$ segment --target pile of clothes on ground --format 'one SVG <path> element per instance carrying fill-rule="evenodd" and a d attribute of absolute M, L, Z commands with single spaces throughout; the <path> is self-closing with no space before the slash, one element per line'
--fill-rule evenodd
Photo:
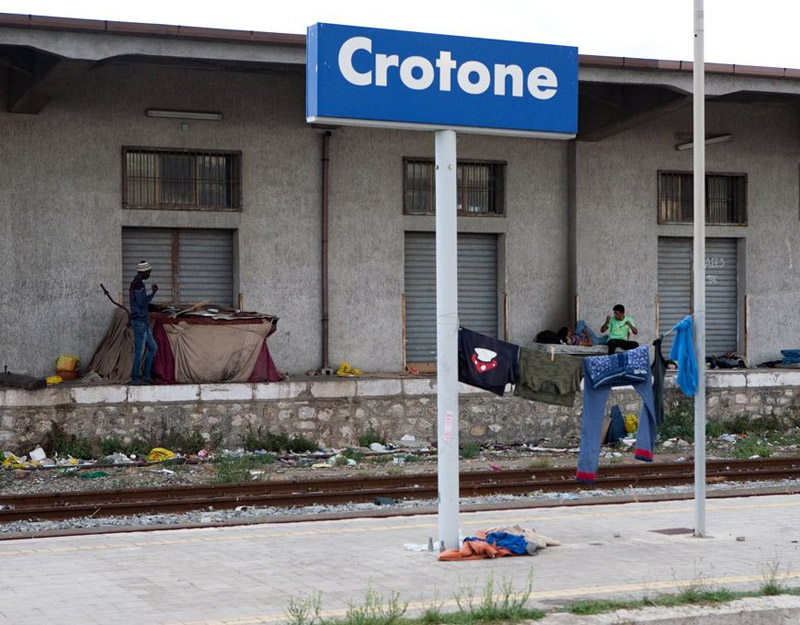
<path fill-rule="evenodd" d="M 559 546 L 560 542 L 537 533 L 534 529 L 524 529 L 518 525 L 496 527 L 476 532 L 474 536 L 465 538 L 460 549 L 451 549 L 443 551 L 437 558 L 441 561 L 452 561 L 494 558 L 509 556 L 534 555 L 541 549 L 551 546 Z"/>

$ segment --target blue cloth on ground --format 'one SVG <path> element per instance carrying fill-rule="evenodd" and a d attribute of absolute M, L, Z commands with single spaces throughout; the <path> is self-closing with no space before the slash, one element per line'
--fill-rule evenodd
<path fill-rule="evenodd" d="M 788 349 L 784 350 L 780 350 L 781 354 L 783 358 L 782 364 L 787 365 L 792 364 L 796 364 L 800 363 L 800 349 Z"/>
<path fill-rule="evenodd" d="M 614 443 L 626 437 L 627 433 L 623 416 L 620 407 L 615 404 L 611 409 L 610 413 L 611 421 L 606 438 L 606 443 Z"/>
<path fill-rule="evenodd" d="M 497 547 L 503 547 L 515 554 L 522 555 L 527 554 L 527 542 L 523 535 L 513 534 L 506 532 L 489 532 L 484 540 L 477 537 L 470 537 L 463 539 L 466 541 L 472 541 L 483 540 L 488 543 Z"/>
<path fill-rule="evenodd" d="M 687 316 L 672 328 L 677 333 L 670 352 L 670 360 L 676 361 L 678 366 L 677 383 L 683 393 L 688 396 L 693 396 L 697 390 L 698 378 L 696 359 L 693 342 L 692 325 L 692 316 Z"/>

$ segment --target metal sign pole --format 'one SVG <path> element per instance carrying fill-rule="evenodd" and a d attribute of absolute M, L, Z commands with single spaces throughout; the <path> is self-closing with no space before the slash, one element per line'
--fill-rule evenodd
<path fill-rule="evenodd" d="M 439 540 L 445 549 L 459 548 L 459 450 L 458 409 L 458 304 L 457 273 L 457 209 L 456 205 L 457 181 L 456 132 L 451 130 L 441 130 L 435 132 L 436 246 L 437 371 L 438 445 L 438 518 Z"/>
<path fill-rule="evenodd" d="M 694 471 L 695 515 L 694 536 L 705 537 L 706 459 L 706 404 L 705 359 L 706 308 L 705 287 L 705 144 L 704 93 L 704 21 L 703 0 L 694 0 L 694 54 L 693 77 L 694 90 L 693 99 L 694 121 L 693 125 L 694 187 L 694 231 L 693 260 L 694 336 L 695 352 L 697 360 L 698 382 L 694 402 L 694 422 L 695 450 Z"/>

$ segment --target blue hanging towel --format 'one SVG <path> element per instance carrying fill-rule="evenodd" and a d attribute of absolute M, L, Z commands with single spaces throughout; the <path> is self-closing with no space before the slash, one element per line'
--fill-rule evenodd
<path fill-rule="evenodd" d="M 682 392 L 688 396 L 693 396 L 697 390 L 698 376 L 693 341 L 691 316 L 687 316 L 673 327 L 676 336 L 670 352 L 670 359 L 676 361 L 678 365 L 678 373 L 677 382 Z"/>

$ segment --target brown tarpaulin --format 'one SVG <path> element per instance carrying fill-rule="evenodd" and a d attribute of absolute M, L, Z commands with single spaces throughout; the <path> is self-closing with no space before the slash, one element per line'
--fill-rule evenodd
<path fill-rule="evenodd" d="M 175 364 L 175 380 L 179 383 L 234 382 L 248 382 L 265 339 L 273 324 L 259 321 L 258 323 L 244 324 L 205 325 L 188 323 L 167 324 L 163 326 L 173 352 Z"/>
<path fill-rule="evenodd" d="M 134 337 L 132 328 L 128 326 L 128 314 L 121 309 L 115 309 L 110 327 L 97 349 L 86 371 L 94 371 L 105 380 L 114 383 L 128 383 L 131 379 L 134 351 Z"/>

